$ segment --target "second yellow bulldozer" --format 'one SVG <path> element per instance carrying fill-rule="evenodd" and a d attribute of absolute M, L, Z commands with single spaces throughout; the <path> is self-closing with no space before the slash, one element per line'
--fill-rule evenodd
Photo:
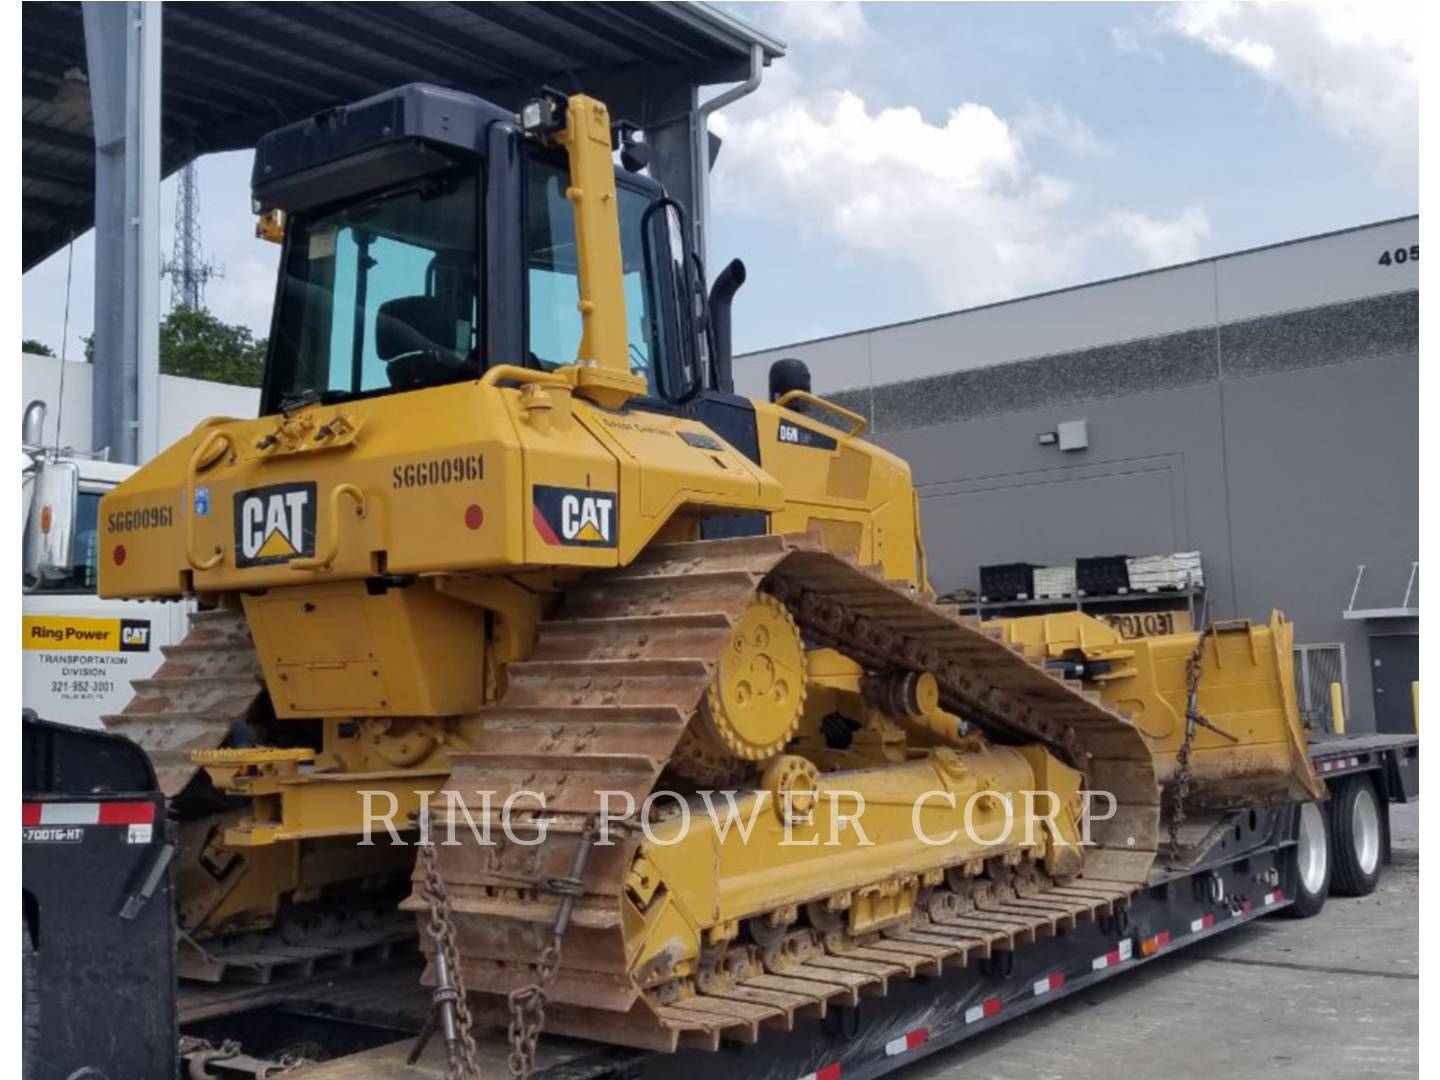
<path fill-rule="evenodd" d="M 729 305 L 744 269 L 732 263 L 706 296 L 682 211 L 651 179 L 614 165 L 615 137 L 606 106 L 586 96 L 542 96 L 517 115 L 462 93 L 411 85 L 273 132 L 256 149 L 254 198 L 285 232 L 259 419 L 210 419 L 103 500 L 100 585 L 104 596 L 201 599 L 190 634 L 111 725 L 150 750 L 181 826 L 177 869 L 183 972 L 212 979 L 275 940 L 318 951 L 412 910 L 444 922 L 430 978 L 464 984 L 476 1015 L 501 1018 L 544 997 L 546 1030 L 662 1049 L 720 1039 L 988 949 L 997 931 L 1013 947 L 1069 919 L 1122 905 L 1166 857 L 1162 819 L 1167 797 L 1196 815 L 1231 798 L 1312 798 L 1321 792 L 1301 749 L 1284 621 L 1125 643 L 1093 620 L 984 626 L 933 599 L 908 466 L 863 438 L 865 419 L 813 395 L 793 367 L 779 369 L 770 401 L 736 396 L 729 368 Z M 415 858 L 420 818 L 443 842 Z"/>

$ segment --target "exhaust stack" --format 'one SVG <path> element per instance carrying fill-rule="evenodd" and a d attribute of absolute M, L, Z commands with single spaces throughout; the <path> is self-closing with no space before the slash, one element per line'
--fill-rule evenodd
<path fill-rule="evenodd" d="M 47 413 L 47 406 L 45 402 L 37 399 L 29 403 L 25 408 L 22 421 L 22 445 L 38 447 L 43 444 L 44 424 Z"/>

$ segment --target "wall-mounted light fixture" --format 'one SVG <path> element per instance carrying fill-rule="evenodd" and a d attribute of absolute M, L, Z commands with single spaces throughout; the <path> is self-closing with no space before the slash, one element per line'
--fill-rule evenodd
<path fill-rule="evenodd" d="M 1061 422 L 1057 427 L 1059 447 L 1061 451 L 1076 451 L 1088 449 L 1088 426 L 1085 420 Z"/>
<path fill-rule="evenodd" d="M 1086 420 L 1059 422 L 1056 430 L 1037 433 L 1037 443 L 1042 446 L 1057 446 L 1062 451 L 1076 451 L 1088 449 L 1088 425 Z"/>

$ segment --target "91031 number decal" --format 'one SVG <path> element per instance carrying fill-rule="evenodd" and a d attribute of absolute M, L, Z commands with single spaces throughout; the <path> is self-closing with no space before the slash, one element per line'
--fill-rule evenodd
<path fill-rule="evenodd" d="M 1401 265 L 1407 262 L 1418 262 L 1419 256 L 1419 247 L 1418 243 L 1407 248 L 1401 247 L 1390 250 L 1383 251 L 1378 260 L 1378 265 L 1383 266 Z"/>

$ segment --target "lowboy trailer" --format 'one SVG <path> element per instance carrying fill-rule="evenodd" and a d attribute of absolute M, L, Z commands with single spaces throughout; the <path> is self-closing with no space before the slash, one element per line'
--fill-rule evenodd
<path fill-rule="evenodd" d="M 908 933 L 886 942 L 888 960 L 858 959 L 830 967 L 832 983 L 820 1006 L 775 975 L 773 990 L 757 998 L 737 1039 L 733 1016 L 711 1046 L 700 1035 L 673 1055 L 555 1037 L 541 1037 L 532 1076 L 549 1080 L 642 1080 L 679 1076 L 695 1080 L 743 1075 L 768 1080 L 833 1080 L 878 1077 L 1112 977 L 1266 915 L 1314 916 L 1330 896 L 1371 893 L 1389 859 L 1389 805 L 1418 798 L 1418 735 L 1313 737 L 1309 755 L 1330 789 L 1328 802 L 1240 809 L 1193 823 L 1207 835 L 1184 850 L 1204 852 L 1180 867 L 1160 860 L 1147 886 L 1125 902 L 1087 899 L 1082 889 L 1029 898 L 1027 911 L 1046 910 L 1048 931 L 998 911 L 977 913 L 965 944 Z M 125 739 L 26 719 L 24 821 L 26 1080 L 82 1075 L 113 1078 L 302 1076 L 310 1080 L 429 1080 L 447 1075 L 443 1040 L 437 1035 L 409 1062 L 430 1008 L 430 991 L 420 985 L 421 959 L 412 945 L 352 956 L 326 969 L 296 948 L 248 985 L 176 984 L 169 931 L 169 835 L 152 775 Z M 510 1053 L 504 1029 L 477 1030 L 480 1061 L 487 1076 L 504 1074 Z"/>

